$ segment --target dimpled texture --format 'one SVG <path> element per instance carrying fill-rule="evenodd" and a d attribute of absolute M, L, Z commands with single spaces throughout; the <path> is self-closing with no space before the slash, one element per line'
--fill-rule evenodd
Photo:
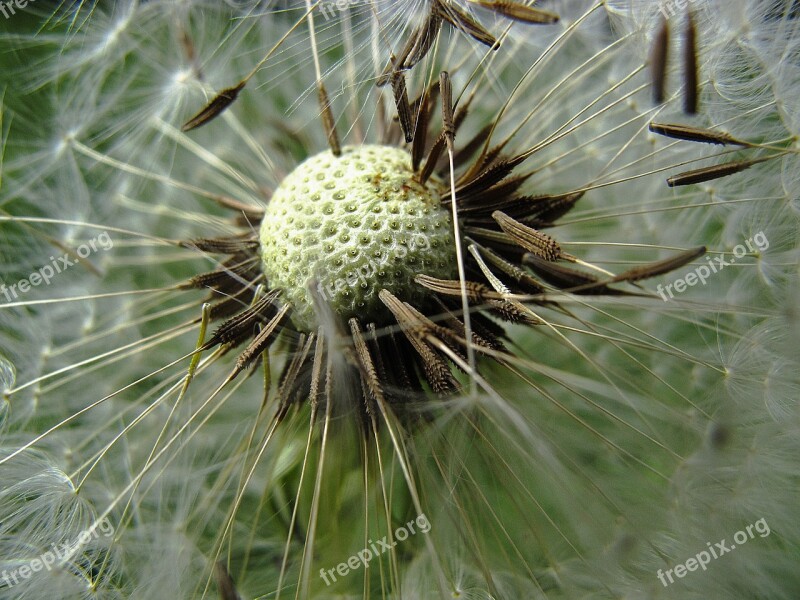
<path fill-rule="evenodd" d="M 456 278 L 457 271 L 452 224 L 449 211 L 441 206 L 442 183 L 431 178 L 424 186 L 414 180 L 409 152 L 398 148 L 374 145 L 343 148 L 341 156 L 335 157 L 329 150 L 310 157 L 285 178 L 276 190 L 267 208 L 260 230 L 263 269 L 271 288 L 281 290 L 284 300 L 293 305 L 292 321 L 299 330 L 312 331 L 318 326 L 309 285 L 315 285 L 320 299 L 344 320 L 357 316 L 362 322 L 387 323 L 392 317 L 377 295 L 384 287 L 402 300 L 413 302 L 426 296 L 424 289 L 412 280 L 417 274 L 424 273 L 443 278 Z"/>

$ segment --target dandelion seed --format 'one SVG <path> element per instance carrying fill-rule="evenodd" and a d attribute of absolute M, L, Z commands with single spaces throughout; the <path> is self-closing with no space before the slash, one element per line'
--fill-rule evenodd
<path fill-rule="evenodd" d="M 728 133 L 709 130 L 690 126 L 673 124 L 650 123 L 649 128 L 652 132 L 677 139 L 715 144 L 726 145 L 730 144 L 742 146 L 750 146 L 748 142 L 736 139 Z"/>
<path fill-rule="evenodd" d="M 666 88 L 667 67 L 669 48 L 669 27 L 668 22 L 664 19 L 661 23 L 659 30 L 653 42 L 653 46 L 651 54 L 651 64 L 653 84 L 653 100 L 656 104 L 660 104 L 664 102 L 666 95 L 665 86 Z"/>
<path fill-rule="evenodd" d="M 670 187 L 690 185 L 701 183 L 728 176 L 742 171 L 762 162 L 776 158 L 773 156 L 755 159 L 729 162 L 718 165 L 707 167 L 686 172 L 668 178 L 667 182 Z"/>
<path fill-rule="evenodd" d="M 206 107 L 184 124 L 181 129 L 185 132 L 190 131 L 207 123 L 215 118 L 230 106 L 236 99 L 244 87 L 246 82 L 242 81 L 237 85 L 219 92 Z"/>
<path fill-rule="evenodd" d="M 690 9 L 687 13 L 686 20 L 683 59 L 683 65 L 685 81 L 684 104 L 684 111 L 688 114 L 696 114 L 698 111 L 699 95 L 698 86 L 698 77 L 697 34 L 693 16 Z"/>

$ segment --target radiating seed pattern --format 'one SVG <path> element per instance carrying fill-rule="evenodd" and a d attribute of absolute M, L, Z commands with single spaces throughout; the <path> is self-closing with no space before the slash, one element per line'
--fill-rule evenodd
<path fill-rule="evenodd" d="M 293 323 L 305 330 L 313 330 L 317 322 L 308 285 L 314 285 L 335 312 L 345 318 L 354 317 L 382 322 L 386 312 L 378 298 L 379 289 L 385 288 L 410 300 L 420 298 L 420 288 L 412 282 L 418 272 L 438 273 L 445 277 L 452 276 L 455 267 L 451 220 L 447 211 L 441 208 L 441 184 L 432 179 L 423 185 L 414 180 L 410 155 L 406 150 L 376 145 L 359 147 L 346 147 L 339 159 L 327 151 L 314 156 L 303 163 L 283 181 L 273 196 L 263 220 L 260 234 L 264 271 L 271 286 L 282 290 L 286 301 L 293 305 Z"/>

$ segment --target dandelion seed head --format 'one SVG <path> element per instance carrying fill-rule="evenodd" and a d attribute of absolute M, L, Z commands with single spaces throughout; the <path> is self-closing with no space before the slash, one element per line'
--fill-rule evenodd
<path fill-rule="evenodd" d="M 357 316 L 380 323 L 386 320 L 386 310 L 377 294 L 383 288 L 408 301 L 419 300 L 423 290 L 413 282 L 416 275 L 421 271 L 444 279 L 453 277 L 455 265 L 452 230 L 449 213 L 441 204 L 442 185 L 434 179 L 422 184 L 415 180 L 409 153 L 402 149 L 376 145 L 357 147 L 346 147 L 338 158 L 329 151 L 310 157 L 284 179 L 271 198 L 260 230 L 261 252 L 264 271 L 271 285 L 281 290 L 294 309 L 293 322 L 308 332 L 316 327 L 315 308 L 308 286 L 315 285 L 332 310 L 345 320 Z"/>
<path fill-rule="evenodd" d="M 75 217 L 97 227 L 119 225 L 114 251 L 94 257 L 100 276 L 76 269 L 0 314 L 0 349 L 17 368 L 3 367 L 10 424 L 2 442 L 12 451 L 53 427 L 36 445 L 59 448 L 37 465 L 23 452 L 0 466 L 0 475 L 33 501 L 0 504 L 0 516 L 23 514 L 38 527 L 9 531 L 8 553 L 21 562 L 36 556 L 44 522 L 73 532 L 107 509 L 120 532 L 113 543 L 125 560 L 99 568 L 62 570 L 24 590 L 28 597 L 213 597 L 210 565 L 225 561 L 243 597 L 339 597 L 436 598 L 716 597 L 750 593 L 783 599 L 795 581 L 783 544 L 797 548 L 796 482 L 797 384 L 787 321 L 797 330 L 796 263 L 799 168 L 790 156 L 724 179 L 672 191 L 663 180 L 702 158 L 719 161 L 720 148 L 674 142 L 647 132 L 650 119 L 709 126 L 756 141 L 773 142 L 796 130 L 795 20 L 756 3 L 693 1 L 701 43 L 702 114 L 681 115 L 680 51 L 684 14 L 674 16 L 667 103 L 653 107 L 645 63 L 659 14 L 656 2 L 562 0 L 538 3 L 562 16 L 559 24 L 531 30 L 484 8 L 492 3 L 442 0 L 503 40 L 495 51 L 452 24 L 444 24 L 424 60 L 404 72 L 415 118 L 424 104 L 416 101 L 443 67 L 451 72 L 457 108 L 471 107 L 455 142 L 456 153 L 493 121 L 492 143 L 511 155 L 535 148 L 523 167 L 524 196 L 586 189 L 585 197 L 564 219 L 534 221 L 585 264 L 551 264 L 602 278 L 680 249 L 705 244 L 721 257 L 758 231 L 766 232 L 771 246 L 664 303 L 646 282 L 616 286 L 632 296 L 580 296 L 546 286 L 508 299 L 542 319 L 534 326 L 501 324 L 496 312 L 500 290 L 474 308 L 473 335 L 498 341 L 479 355 L 480 393 L 462 393 L 464 339 L 458 296 L 439 297 L 416 343 L 429 362 L 413 363 L 414 314 L 392 327 L 369 330 L 367 312 L 347 308 L 361 323 L 367 362 L 355 365 L 352 342 L 330 318 L 317 339 L 312 320 L 330 317 L 327 305 L 297 332 L 288 326 L 233 384 L 223 384 L 253 325 L 231 342 L 203 352 L 190 386 L 181 393 L 205 300 L 241 316 L 260 298 L 252 290 L 281 283 L 258 257 L 258 230 L 280 222 L 281 189 L 325 143 L 319 120 L 305 2 L 157 1 L 84 11 L 62 32 L 43 26 L 25 37 L 3 34 L 13 51 L 42 50 L 7 91 L 10 143 L 3 169 L 4 209 L 21 217 L 0 240 L 12 284 L 45 264 L 54 250 L 44 236 L 72 248 L 88 236 Z M 375 90 L 375 79 L 430 15 L 429 0 L 323 3 L 314 12 L 321 68 L 342 145 L 399 142 L 390 89 Z M 777 532 L 665 591 L 654 575 L 764 515 Z M 333 250 L 311 269 L 302 250 L 287 266 L 299 275 L 282 287 L 303 296 L 289 304 L 310 306 L 306 283 L 343 276 L 351 301 L 363 282 L 347 285 L 349 217 L 346 187 Z M 332 568 L 424 509 L 434 528 L 328 587 L 314 573 Z M 203 128 L 183 134 L 179 124 L 216 93 L 241 80 L 296 22 L 297 26 L 256 73 L 235 104 Z M 520 268 L 514 258 L 483 253 L 485 272 L 469 261 L 466 277 L 504 291 L 539 275 Z M 244 258 L 253 271 L 231 288 L 175 290 L 175 284 L 213 268 L 220 279 Z M 253 249 L 232 257 L 175 247 L 174 240 L 244 236 Z M 428 403 L 424 369 L 456 373 L 447 395 Z M 54 106 L 20 115 L 15 92 L 42 88 Z M 508 202 L 502 187 L 476 199 L 457 194 L 474 216 L 487 204 Z M 488 213 L 460 229 L 465 247 L 496 224 Z M 442 184 L 444 156 L 431 177 L 432 194 L 446 209 L 450 189 Z M 297 231 L 269 235 L 275 268 Z M 266 214 L 222 211 L 208 199 L 221 195 Z M 301 177 L 296 205 L 303 221 L 317 218 Z M 477 151 L 456 161 L 456 178 L 468 171 Z M 429 145 L 441 129 L 437 111 L 428 122 Z M 441 220 L 450 252 L 454 243 L 447 209 Z M 413 303 L 414 282 L 392 291 Z M 50 225 L 21 221 L 42 213 L 56 218 Z M 752 324 L 779 312 L 783 318 L 751 331 Z M 698 265 L 660 278 L 666 286 Z M 36 474 L 54 493 L 36 495 Z M 456 280 L 456 275 L 419 267 L 416 271 Z M 439 324 L 452 325 L 447 338 L 438 338 Z M 327 263 L 341 256 L 338 273 Z M 348 439 L 344 428 L 363 428 Z"/>

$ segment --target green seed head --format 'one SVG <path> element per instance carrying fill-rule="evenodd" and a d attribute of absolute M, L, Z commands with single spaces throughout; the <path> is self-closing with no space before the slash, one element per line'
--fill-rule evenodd
<path fill-rule="evenodd" d="M 346 320 L 357 315 L 363 322 L 387 322 L 387 310 L 378 297 L 379 291 L 385 288 L 402 299 L 410 302 L 424 297 L 424 290 L 412 280 L 420 272 L 443 278 L 454 278 L 457 271 L 451 219 L 448 211 L 441 204 L 442 183 L 431 178 L 424 186 L 414 180 L 410 154 L 404 150 L 388 146 L 367 145 L 355 147 L 345 147 L 338 158 L 328 151 L 310 157 L 285 178 L 276 190 L 267 208 L 260 231 L 263 270 L 271 288 L 281 290 L 285 300 L 293 305 L 293 323 L 301 330 L 312 331 L 318 324 L 309 287 L 313 281 L 319 295 L 332 311 Z"/>

